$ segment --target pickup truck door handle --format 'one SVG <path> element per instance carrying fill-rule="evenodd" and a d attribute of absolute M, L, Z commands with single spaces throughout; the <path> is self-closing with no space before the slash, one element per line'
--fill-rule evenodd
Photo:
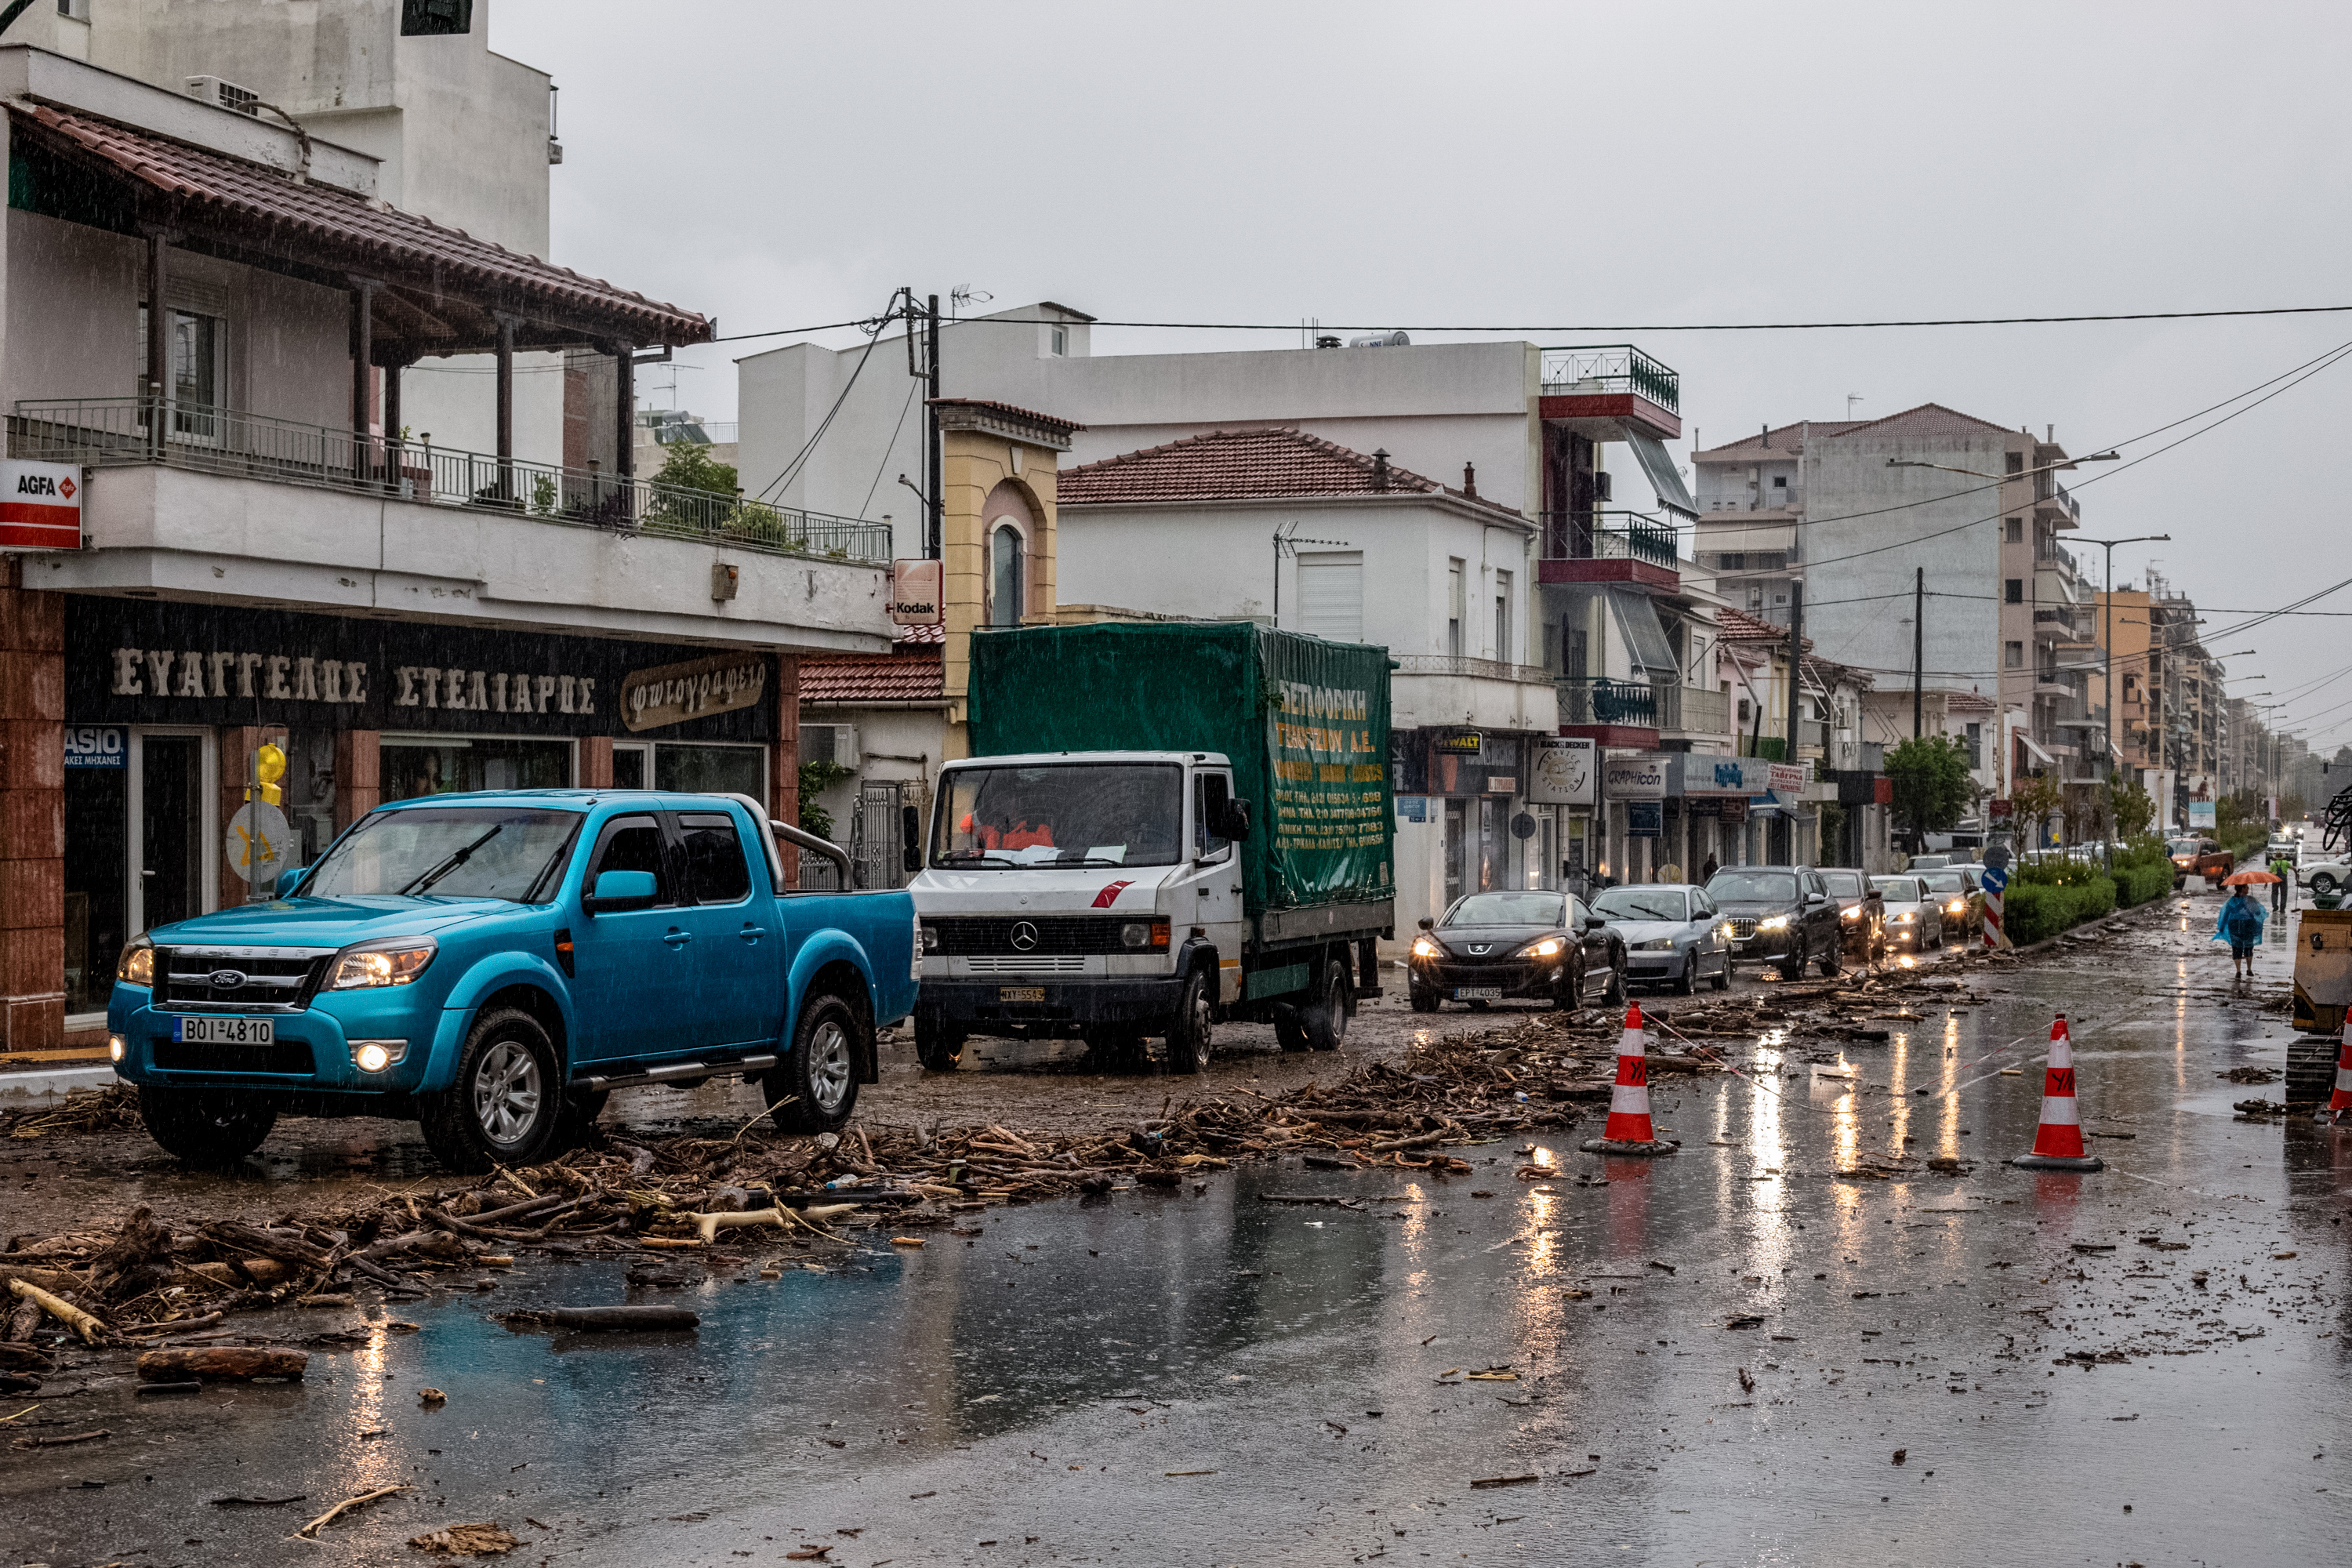
<path fill-rule="evenodd" d="M 767 935 L 765 928 L 747 922 L 737 934 L 746 942 L 755 942 Z"/>
<path fill-rule="evenodd" d="M 675 950 L 678 949 L 692 940 L 691 933 L 672 926 L 661 939 Z"/>

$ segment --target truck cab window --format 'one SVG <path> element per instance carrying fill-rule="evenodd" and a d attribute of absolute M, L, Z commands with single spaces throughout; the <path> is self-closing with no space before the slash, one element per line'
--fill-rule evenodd
<path fill-rule="evenodd" d="M 597 878 L 608 870 L 646 871 L 656 876 L 656 906 L 671 906 L 677 901 L 659 827 L 652 816 L 627 816 L 608 823 L 602 831 L 583 888 L 593 892 Z"/>
<path fill-rule="evenodd" d="M 722 814 L 687 814 L 678 818 L 685 855 L 688 890 L 693 902 L 703 904 L 733 903 L 748 898 L 751 890 L 747 865 L 733 819 Z"/>
<path fill-rule="evenodd" d="M 1222 817 L 1231 793 L 1229 782 L 1225 775 L 1202 773 L 1196 776 L 1193 809 L 1193 842 L 1195 858 L 1208 858 L 1223 854 L 1231 841 L 1211 827 L 1212 821 Z"/>

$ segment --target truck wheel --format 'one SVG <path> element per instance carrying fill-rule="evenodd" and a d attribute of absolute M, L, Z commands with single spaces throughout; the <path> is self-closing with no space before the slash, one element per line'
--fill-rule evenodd
<path fill-rule="evenodd" d="M 1196 967 L 1187 977 L 1181 993 L 1179 1009 L 1167 1026 L 1168 1067 L 1171 1074 L 1196 1075 L 1208 1068 L 1213 1051 L 1213 995 L 1208 973 Z"/>
<path fill-rule="evenodd" d="M 165 1151 L 192 1164 L 216 1165 L 234 1163 L 258 1147 L 272 1129 L 278 1114 L 274 1109 L 237 1091 L 171 1089 L 142 1085 L 139 1089 L 140 1112 L 152 1139 Z"/>
<path fill-rule="evenodd" d="M 915 1049 L 920 1068 L 929 1071 L 948 1072 L 958 1068 L 967 1037 L 963 1031 L 939 1021 L 928 1020 L 918 1015 L 913 1026 Z"/>
<path fill-rule="evenodd" d="M 1272 1016 L 1277 1045 L 1284 1053 L 1300 1053 L 1309 1049 L 1309 1041 L 1301 1009 L 1287 1004 L 1276 1005 Z"/>
<path fill-rule="evenodd" d="M 771 1115 L 778 1128 L 788 1133 L 837 1132 L 852 1118 L 858 1094 L 857 1064 L 861 1050 L 861 1021 L 857 1011 L 840 995 L 828 992 L 810 995 L 803 1004 L 790 1054 L 761 1080 Z"/>
<path fill-rule="evenodd" d="M 420 1121 L 425 1142 L 443 1164 L 457 1173 L 483 1173 L 497 1165 L 520 1166 L 535 1163 L 548 1149 L 560 1119 L 562 1098 L 552 1046 L 541 1026 L 527 1013 L 507 1007 L 480 1016 L 461 1049 L 452 1087 L 425 1099 Z"/>
<path fill-rule="evenodd" d="M 1335 959 L 1327 964 L 1318 1004 L 1305 1014 L 1305 1029 L 1310 1048 L 1317 1051 L 1335 1051 L 1344 1040 L 1351 1010 L 1351 998 L 1346 964 Z"/>

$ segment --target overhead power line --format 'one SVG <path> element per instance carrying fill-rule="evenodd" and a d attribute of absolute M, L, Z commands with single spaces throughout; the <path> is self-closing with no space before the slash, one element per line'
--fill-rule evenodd
<path fill-rule="evenodd" d="M 1533 334 L 1796 331 L 1940 328 L 1971 326 L 2040 325 L 2288 316 L 2352 312 L 2352 304 L 1965 318 L 1918 318 L 1761 322 L 1674 322 L 1598 324 L 1419 324 L 1389 322 L 1360 325 L 1319 323 L 1324 332 L 1475 332 Z M 1301 323 L 1096 319 L 1088 325 L 1144 330 L 1297 332 Z M 852 327 L 870 327 L 875 317 L 716 337 L 718 342 L 804 334 Z M 994 317 L 973 318 L 969 324 L 1068 325 L 1069 318 Z"/>

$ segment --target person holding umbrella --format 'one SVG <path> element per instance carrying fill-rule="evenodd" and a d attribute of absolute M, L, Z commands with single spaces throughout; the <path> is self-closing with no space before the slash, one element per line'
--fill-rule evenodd
<path fill-rule="evenodd" d="M 2223 885 L 2233 890 L 2220 910 L 2213 940 L 2229 943 L 2233 960 L 2233 978 L 2251 978 L 2254 952 L 2261 940 L 2266 916 L 2261 905 L 2250 895 L 2249 887 L 2254 882 L 2277 880 L 2269 872 L 2241 872 L 2225 879 Z"/>

